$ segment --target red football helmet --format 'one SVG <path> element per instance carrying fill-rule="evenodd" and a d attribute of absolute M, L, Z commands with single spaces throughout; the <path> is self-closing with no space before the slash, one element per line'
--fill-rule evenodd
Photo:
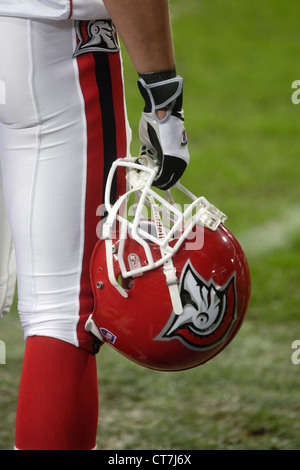
<path fill-rule="evenodd" d="M 86 325 L 86 329 L 129 359 L 136 363 L 149 368 L 162 371 L 180 371 L 198 366 L 213 358 L 229 344 L 241 326 L 246 313 L 250 294 L 250 275 L 244 252 L 236 239 L 223 224 L 227 217 L 203 197 L 197 198 L 178 183 L 177 187 L 192 200 L 183 212 L 167 190 L 164 198 L 151 188 L 156 171 L 150 160 L 138 161 L 126 157 L 113 164 L 108 180 L 105 199 L 108 216 L 103 225 L 101 238 L 95 247 L 91 262 L 91 279 L 95 302 L 94 311 Z M 125 166 L 128 190 L 114 205 L 110 204 L 110 193 L 115 170 Z M 135 201 L 130 199 L 135 194 Z"/>

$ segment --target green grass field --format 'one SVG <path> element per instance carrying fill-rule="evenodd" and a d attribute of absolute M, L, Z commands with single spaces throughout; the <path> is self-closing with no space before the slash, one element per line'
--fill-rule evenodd
<path fill-rule="evenodd" d="M 103 347 L 98 358 L 100 407 L 98 438 L 98 449 L 263 450 L 300 450 L 300 366 L 292 362 L 292 342 L 300 338 L 300 232 L 299 135 L 300 107 L 291 103 L 292 82 L 300 78 L 299 59 L 300 53 L 299 4 L 294 0 L 283 2 L 278 0 L 245 1 L 233 0 L 170 0 L 178 73 L 185 78 L 184 106 L 191 158 L 191 163 L 181 182 L 198 195 L 203 195 L 228 215 L 228 227 L 239 239 L 248 257 L 252 276 L 252 297 L 245 323 L 236 338 L 226 350 L 206 365 L 189 371 L 177 373 L 161 373 L 147 370 L 132 364 L 107 347 Z M 24 348 L 22 332 L 15 309 L 0 322 L 0 339 L 5 341 L 7 350 L 6 365 L 0 365 L 0 449 L 12 449 L 14 442 L 14 425 L 18 386 Z M 136 75 L 124 51 L 126 86 L 129 116 L 134 135 L 132 153 L 138 153 L 137 128 L 142 105 L 136 86 Z"/>

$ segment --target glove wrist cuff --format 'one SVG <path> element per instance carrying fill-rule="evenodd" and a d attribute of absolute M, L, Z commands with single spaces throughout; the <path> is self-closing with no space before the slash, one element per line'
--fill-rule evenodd
<path fill-rule="evenodd" d="M 145 102 L 144 113 L 151 113 L 152 117 L 161 124 L 169 119 L 171 115 L 178 117 L 179 119 L 183 120 L 182 105 L 183 78 L 177 75 L 175 77 L 164 80 L 158 82 L 148 83 L 141 76 L 138 80 L 138 86 L 141 94 Z M 157 117 L 156 111 L 165 108 L 167 112 L 165 118 L 161 120 Z"/>
<path fill-rule="evenodd" d="M 176 77 L 176 69 L 175 64 L 171 69 L 148 73 L 142 74 L 138 74 L 140 78 L 144 80 L 146 84 L 148 84 L 159 83 L 157 82 L 168 80 Z"/>

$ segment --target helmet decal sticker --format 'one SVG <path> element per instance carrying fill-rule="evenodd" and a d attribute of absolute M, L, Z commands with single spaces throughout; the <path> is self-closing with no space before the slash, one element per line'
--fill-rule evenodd
<path fill-rule="evenodd" d="M 224 340 L 229 332 L 236 317 L 236 298 L 235 273 L 226 281 L 224 285 L 219 286 L 211 279 L 207 281 L 197 273 L 189 259 L 182 272 L 179 285 L 181 298 L 183 307 L 183 312 L 180 316 L 172 312 L 168 322 L 164 328 L 154 340 L 165 341 L 176 339 L 180 340 L 187 348 L 194 350 L 208 350 Z"/>
<path fill-rule="evenodd" d="M 108 329 L 101 327 L 100 330 L 101 335 L 112 344 L 114 344 L 117 338 L 114 334 L 109 331 Z"/>

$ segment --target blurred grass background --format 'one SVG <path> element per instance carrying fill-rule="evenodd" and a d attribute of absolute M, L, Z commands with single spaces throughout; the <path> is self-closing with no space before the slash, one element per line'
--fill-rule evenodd
<path fill-rule="evenodd" d="M 178 373 L 161 373 L 147 370 L 130 363 L 107 347 L 103 347 L 98 358 L 100 407 L 98 438 L 98 449 L 152 449 L 283 450 L 300 449 L 300 407 L 299 398 L 300 366 L 292 363 L 292 342 L 300 337 L 299 306 L 300 263 L 299 134 L 300 107 L 291 102 L 292 82 L 300 78 L 299 61 L 300 51 L 299 2 L 274 0 L 247 1 L 229 0 L 170 0 L 178 74 L 185 78 L 184 106 L 191 158 L 191 163 L 181 182 L 198 195 L 203 195 L 228 215 L 227 226 L 239 239 L 248 257 L 252 276 L 252 294 L 250 306 L 244 325 L 232 344 L 211 362 L 196 369 Z M 13 449 L 15 412 L 24 345 L 15 305 L 13 311 L 0 322 L 0 339 L 5 341 L 7 350 L 6 365 L 0 365 L 0 449 Z M 139 145 L 137 131 L 142 104 L 136 85 L 136 74 L 123 50 L 129 118 L 133 132 L 132 155 L 138 154 Z"/>

